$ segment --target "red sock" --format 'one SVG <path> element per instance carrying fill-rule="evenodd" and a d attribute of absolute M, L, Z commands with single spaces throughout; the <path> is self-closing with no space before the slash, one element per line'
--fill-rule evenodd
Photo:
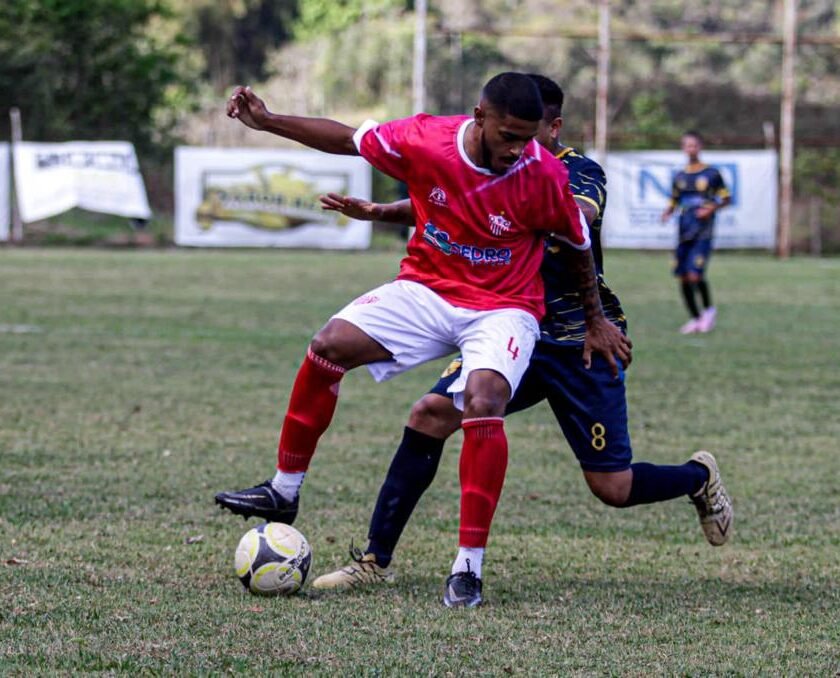
<path fill-rule="evenodd" d="M 346 370 L 314 354 L 308 348 L 306 357 L 297 375 L 291 394 L 289 406 L 284 420 L 278 448 L 278 469 L 285 472 L 302 472 L 307 470 L 319 439 L 330 423 L 336 407 L 340 382 Z"/>
<path fill-rule="evenodd" d="M 459 545 L 463 547 L 485 548 L 494 512 L 502 491 L 508 459 L 508 447 L 503 425 L 503 418 L 496 417 L 463 420 L 464 441 L 460 459 L 461 509 Z"/>

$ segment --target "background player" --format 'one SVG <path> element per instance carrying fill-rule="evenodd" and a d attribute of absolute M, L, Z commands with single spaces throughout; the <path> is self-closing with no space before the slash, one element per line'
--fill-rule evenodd
<path fill-rule="evenodd" d="M 696 506 L 705 535 L 711 544 L 720 545 L 726 541 L 731 529 L 732 509 L 712 454 L 698 451 L 686 465 L 662 466 L 645 463 L 633 463 L 628 431 L 624 379 L 614 379 L 607 364 L 598 358 L 585 370 L 581 356 L 583 315 L 580 298 L 563 262 L 566 249 L 549 238 L 541 272 L 545 281 L 548 312 L 541 325 L 541 334 L 527 371 L 506 412 L 520 411 L 547 399 L 582 468 L 585 479 L 593 493 L 608 505 L 622 508 L 690 495 Z M 461 371 L 460 359 L 455 359 L 434 388 L 413 406 L 403 437 L 381 489 L 370 524 L 368 548 L 363 552 L 351 548 L 352 563 L 313 581 L 314 588 L 343 588 L 394 581 L 391 556 L 418 500 L 435 475 L 446 438 L 458 429 L 459 418 L 446 389 Z M 544 105 L 544 115 L 536 139 L 566 164 L 573 193 L 589 222 L 593 249 L 597 254 L 600 296 L 608 318 L 625 331 L 625 317 L 618 300 L 603 281 L 600 244 L 600 226 L 606 203 L 605 177 L 600 165 L 559 142 L 563 94 L 558 85 L 543 76 L 531 76 L 539 85 Z M 406 219 L 409 205 L 404 202 L 383 206 L 334 195 L 322 199 L 327 209 L 336 209 L 356 218 Z M 473 561 L 473 578 L 455 580 L 456 594 L 476 605 L 482 601 L 481 557 Z"/>
<path fill-rule="evenodd" d="M 294 384 L 279 443 L 276 477 L 256 487 L 216 495 L 216 502 L 238 514 L 291 523 L 297 515 L 299 490 L 319 439 L 332 420 L 341 379 L 346 371 L 365 364 L 377 380 L 383 380 L 460 348 L 464 359 L 462 373 L 449 391 L 463 413 L 464 442 L 460 464 L 462 492 L 458 555 L 451 571 L 457 575 L 468 575 L 470 549 L 483 549 L 503 483 L 507 460 L 507 442 L 503 427 L 504 410 L 524 371 L 539 332 L 537 321 L 544 314 L 543 287 L 538 273 L 543 245 L 537 231 L 557 231 L 557 237 L 571 245 L 570 265 L 579 281 L 586 311 L 587 350 L 603 354 L 618 374 L 616 360 L 629 361 L 629 346 L 625 337 L 602 314 L 587 227 L 569 190 L 566 169 L 533 141 L 543 112 L 539 89 L 524 74 L 504 73 L 487 82 L 473 116 L 432 117 L 424 114 L 380 125 L 370 121 L 357 130 L 334 121 L 272 114 L 249 88 L 237 87 L 228 103 L 228 115 L 255 129 L 271 132 L 326 152 L 362 155 L 379 169 L 407 184 L 417 226 L 396 280 L 363 295 L 340 311 L 315 335 Z"/>
<path fill-rule="evenodd" d="M 711 331 L 715 327 L 716 310 L 712 303 L 710 289 L 705 277 L 705 271 L 712 249 L 715 212 L 730 203 L 730 195 L 718 170 L 702 163 L 699 156 L 703 143 L 701 134 L 690 130 L 683 135 L 681 144 L 689 162 L 685 169 L 677 173 L 673 179 L 671 201 L 662 216 L 663 221 L 668 220 L 679 205 L 680 210 L 678 243 L 674 273 L 680 280 L 683 297 L 691 318 L 681 327 L 680 332 L 686 334 Z M 698 290 L 703 304 L 703 313 L 697 307 L 696 294 Z"/>

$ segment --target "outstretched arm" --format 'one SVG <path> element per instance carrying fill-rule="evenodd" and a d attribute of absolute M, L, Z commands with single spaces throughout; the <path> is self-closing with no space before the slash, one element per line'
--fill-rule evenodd
<path fill-rule="evenodd" d="M 237 119 L 252 129 L 269 132 L 298 142 L 311 148 L 332 154 L 349 155 L 360 155 L 353 140 L 355 129 L 336 121 L 320 118 L 311 118 L 273 114 L 267 108 L 263 100 L 248 87 L 237 86 L 227 102 L 227 114 L 230 118 Z"/>
<path fill-rule="evenodd" d="M 350 218 L 365 221 L 378 221 L 403 225 L 414 225 L 414 216 L 410 200 L 407 199 L 386 204 L 376 203 L 348 196 L 332 193 L 320 197 L 322 209 L 340 212 Z"/>

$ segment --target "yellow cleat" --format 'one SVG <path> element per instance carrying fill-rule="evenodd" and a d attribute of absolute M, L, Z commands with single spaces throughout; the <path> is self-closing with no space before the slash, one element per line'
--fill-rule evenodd
<path fill-rule="evenodd" d="M 351 546 L 350 555 L 352 562 L 348 565 L 328 574 L 320 576 L 313 581 L 312 588 L 326 590 L 346 589 L 379 584 L 393 584 L 395 580 L 395 573 L 390 567 L 384 568 L 376 564 L 376 557 L 373 553 L 362 554 L 361 551 Z"/>
<path fill-rule="evenodd" d="M 731 500 L 722 483 L 720 473 L 714 456 L 706 451 L 699 451 L 692 455 L 691 460 L 703 465 L 709 471 L 709 479 L 699 491 L 691 497 L 697 511 L 701 526 L 708 542 L 715 546 L 720 546 L 727 542 L 731 534 L 734 520 L 734 512 Z"/>

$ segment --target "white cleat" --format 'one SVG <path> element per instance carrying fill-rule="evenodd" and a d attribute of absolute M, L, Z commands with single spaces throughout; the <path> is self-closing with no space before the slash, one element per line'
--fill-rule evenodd
<path fill-rule="evenodd" d="M 679 332 L 684 335 L 696 333 L 700 331 L 699 328 L 700 318 L 692 318 L 679 328 Z"/>
<path fill-rule="evenodd" d="M 351 547 L 350 554 L 352 560 L 350 564 L 335 571 L 318 577 L 312 583 L 313 588 L 323 590 L 349 589 L 364 586 L 383 584 L 393 584 L 395 580 L 395 573 L 390 567 L 384 568 L 377 564 L 375 555 L 371 553 L 363 554 L 357 549 Z"/>
<path fill-rule="evenodd" d="M 697 511 L 701 526 L 708 542 L 714 546 L 720 546 L 727 542 L 731 534 L 734 520 L 734 512 L 731 500 L 722 483 L 720 473 L 714 456 L 706 451 L 699 451 L 692 455 L 691 460 L 703 465 L 709 471 L 709 479 L 700 490 L 690 497 Z"/>
<path fill-rule="evenodd" d="M 716 311 L 715 307 L 706 308 L 697 322 L 697 331 L 701 333 L 707 333 L 713 330 L 716 324 Z"/>

